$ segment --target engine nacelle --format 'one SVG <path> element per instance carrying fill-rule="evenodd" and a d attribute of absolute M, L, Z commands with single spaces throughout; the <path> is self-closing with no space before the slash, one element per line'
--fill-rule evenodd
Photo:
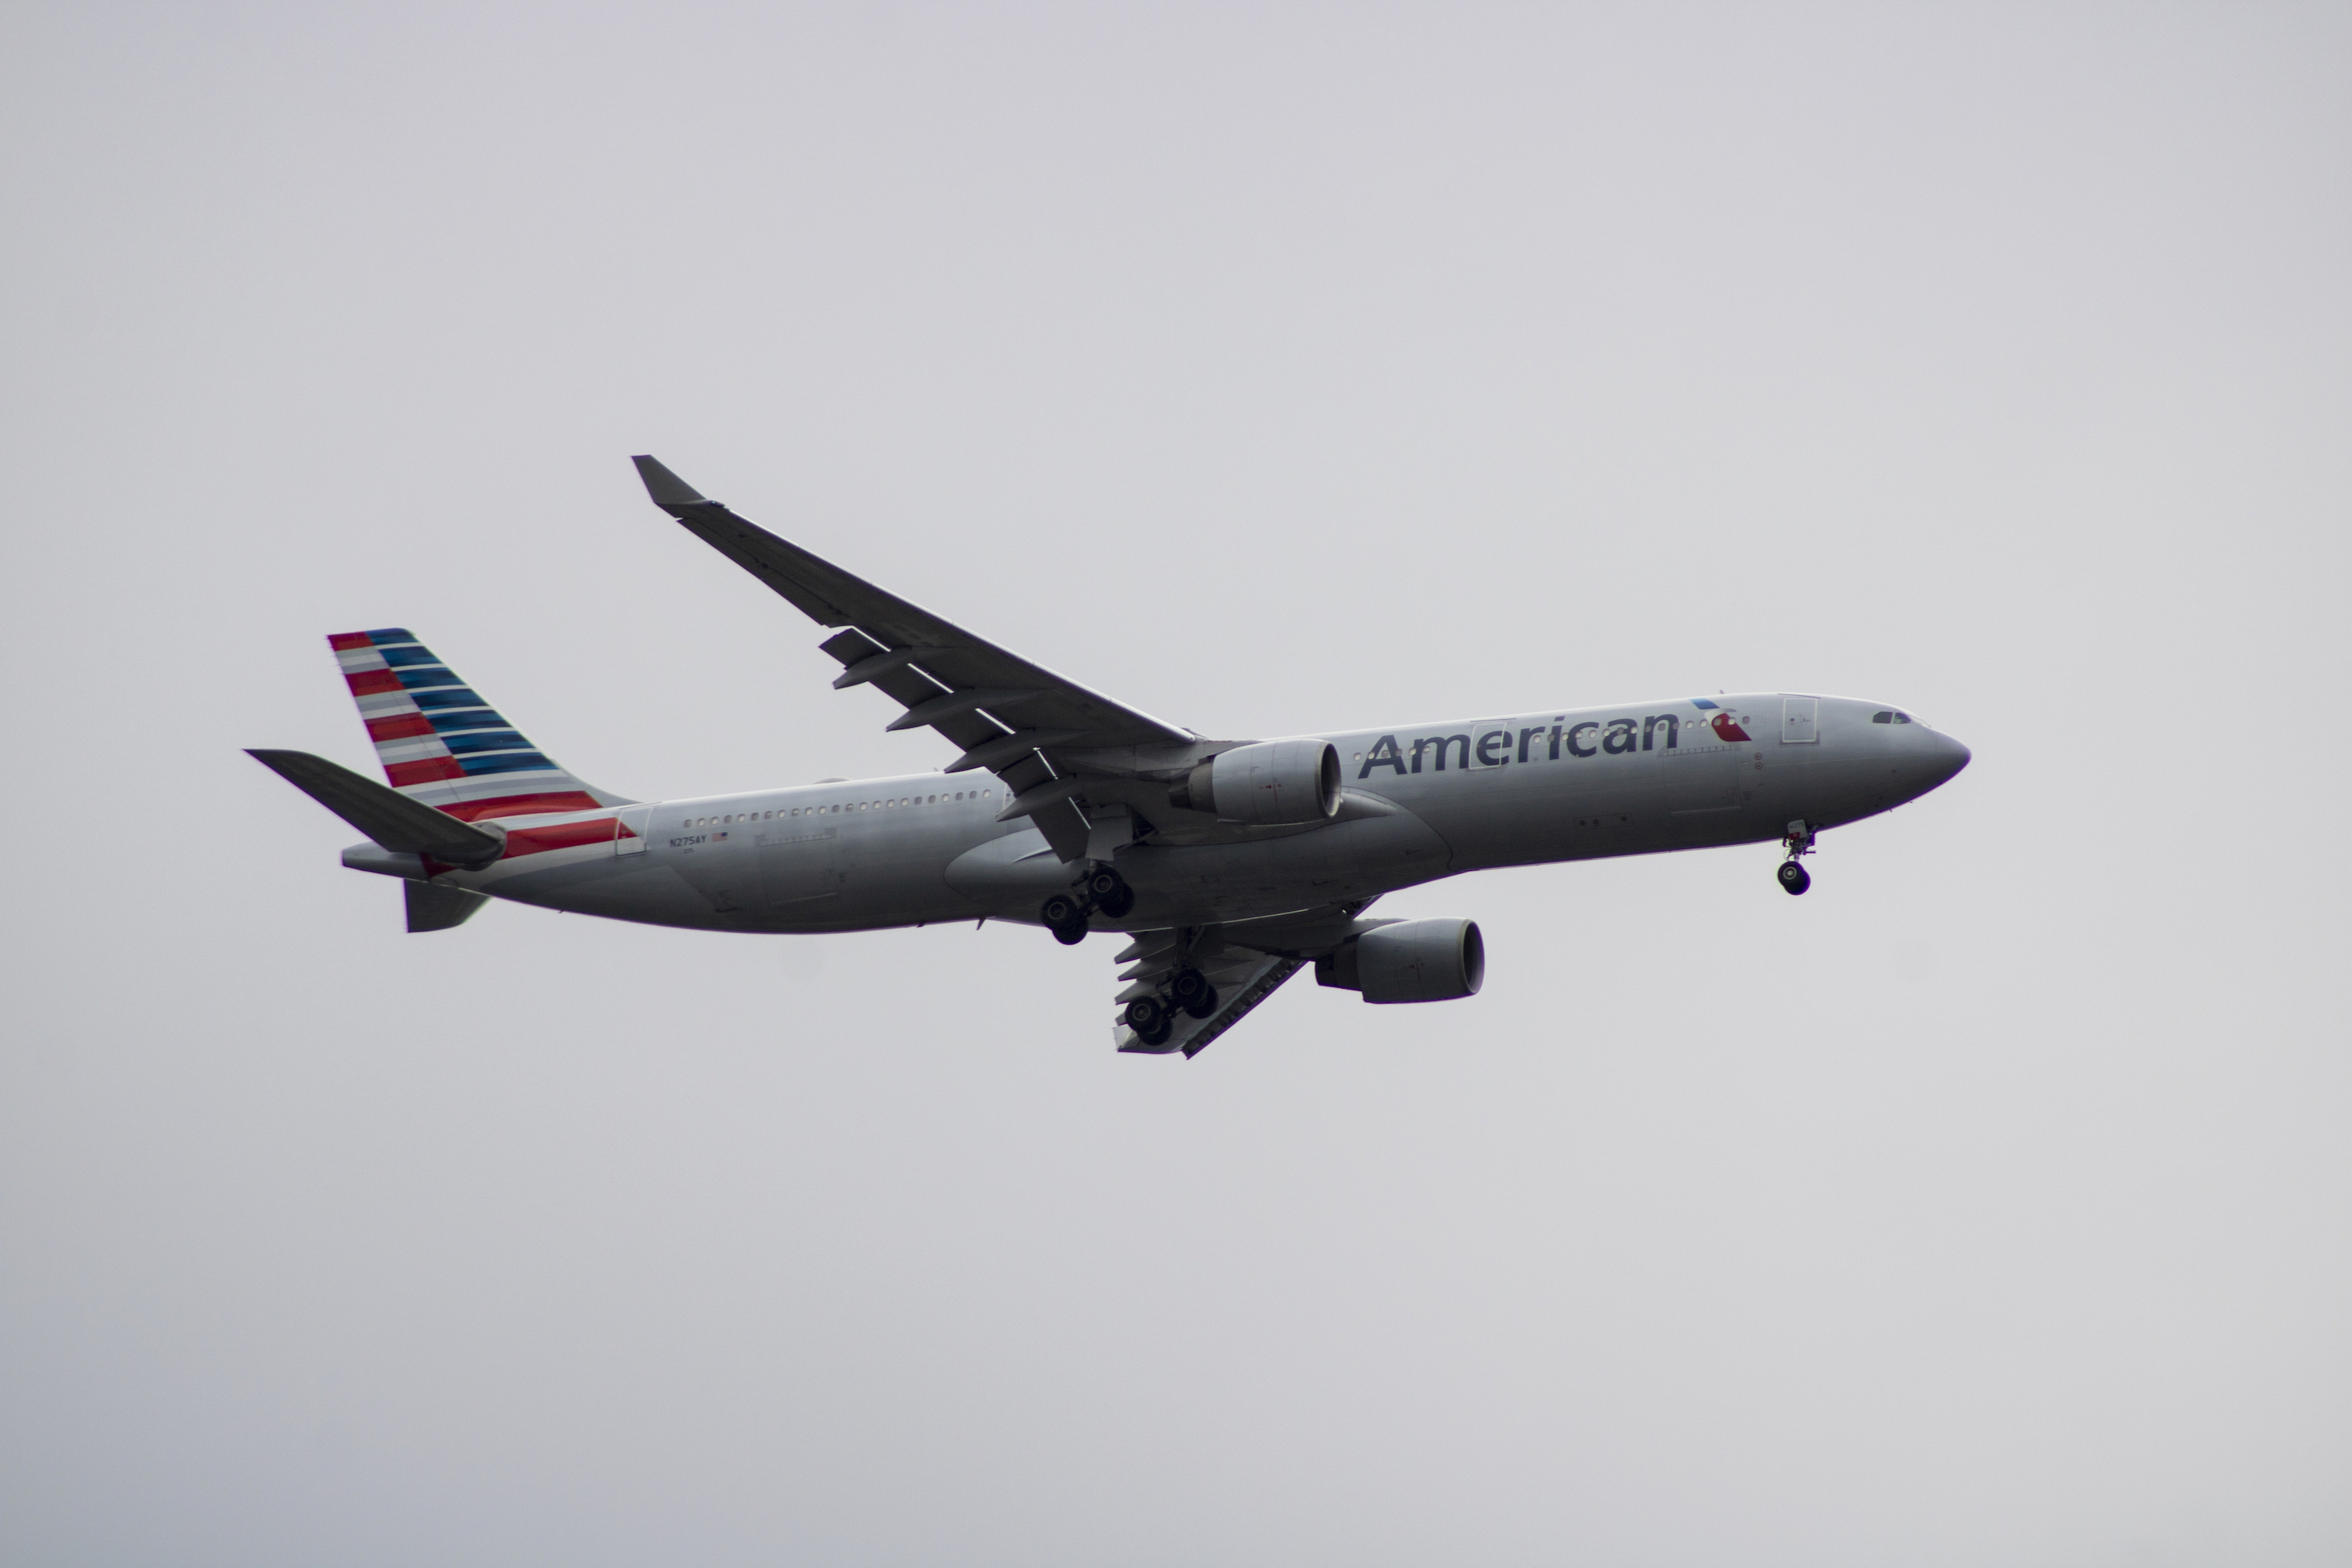
<path fill-rule="evenodd" d="M 1475 922 L 1465 918 L 1391 921 L 1363 932 L 1317 962 L 1317 979 L 1324 986 L 1359 990 L 1367 1003 L 1403 1003 L 1458 999 L 1477 994 L 1483 984 L 1485 960 L 1482 935 Z"/>
<path fill-rule="evenodd" d="M 1256 743 L 1224 752 L 1195 766 L 1183 781 L 1170 789 L 1170 804 L 1182 809 L 1210 812 L 1225 820 L 1259 825 L 1310 824 L 1328 820 L 1338 810 L 1341 790 L 1340 766 L 1335 746 L 1322 740 L 1289 740 Z"/>

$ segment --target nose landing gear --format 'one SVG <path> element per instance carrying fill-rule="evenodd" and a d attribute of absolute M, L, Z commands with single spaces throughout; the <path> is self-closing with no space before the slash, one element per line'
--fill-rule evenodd
<path fill-rule="evenodd" d="M 1814 831 L 1802 818 L 1789 823 L 1783 840 L 1786 858 L 1777 871 L 1778 880 L 1786 892 L 1793 896 L 1804 894 L 1811 885 L 1810 876 L 1801 862 L 1801 857 L 1812 853 L 1814 848 Z"/>
<path fill-rule="evenodd" d="M 1076 944 L 1087 934 L 1089 919 L 1097 910 L 1112 920 L 1123 919 L 1132 909 L 1136 894 L 1114 868 L 1099 862 L 1087 872 L 1071 894 L 1056 894 L 1045 900 L 1040 907 L 1039 919 L 1064 944 Z"/>

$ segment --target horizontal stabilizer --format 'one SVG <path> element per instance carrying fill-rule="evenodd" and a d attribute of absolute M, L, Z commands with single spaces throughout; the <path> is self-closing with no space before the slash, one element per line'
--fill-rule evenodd
<path fill-rule="evenodd" d="M 504 835 L 469 824 L 393 789 L 312 754 L 297 751 L 249 749 L 247 752 L 388 851 L 416 855 L 451 866 L 473 867 L 497 860 L 504 851 Z"/>
<path fill-rule="evenodd" d="M 411 934 L 450 929 L 463 923 L 491 900 L 488 896 L 463 889 L 412 880 L 404 883 L 406 928 Z"/>

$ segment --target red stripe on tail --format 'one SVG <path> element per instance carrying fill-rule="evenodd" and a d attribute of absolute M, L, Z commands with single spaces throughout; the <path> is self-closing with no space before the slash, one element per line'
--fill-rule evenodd
<path fill-rule="evenodd" d="M 608 817 L 593 820 L 509 831 L 506 839 L 505 858 L 552 850 L 597 844 L 611 844 L 616 837 L 614 818 Z M 622 828 L 620 836 L 634 837 Z"/>
<path fill-rule="evenodd" d="M 385 771 L 392 785 L 402 787 L 442 780 L 461 779 L 466 776 L 462 768 L 455 758 L 445 756 L 388 764 Z M 595 803 L 592 800 L 588 804 L 592 809 Z"/>
<path fill-rule="evenodd" d="M 499 797 L 462 803 L 437 807 L 451 816 L 466 821 L 517 816 L 561 813 L 599 809 L 600 803 L 583 790 Z"/>

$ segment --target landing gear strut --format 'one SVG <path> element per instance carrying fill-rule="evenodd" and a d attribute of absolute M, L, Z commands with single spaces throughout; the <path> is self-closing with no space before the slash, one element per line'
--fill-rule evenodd
<path fill-rule="evenodd" d="M 1085 939 L 1091 916 L 1097 911 L 1113 920 L 1123 919 L 1132 909 L 1136 895 L 1115 868 L 1098 863 L 1087 871 L 1072 893 L 1052 895 L 1042 903 L 1038 918 L 1064 944 L 1075 944 Z"/>
<path fill-rule="evenodd" d="M 1793 896 L 1804 894 L 1811 885 L 1810 876 L 1801 862 L 1801 857 L 1812 853 L 1814 848 L 1814 832 L 1802 818 L 1789 823 L 1783 840 L 1786 858 L 1778 869 L 1777 878 L 1785 891 Z"/>

